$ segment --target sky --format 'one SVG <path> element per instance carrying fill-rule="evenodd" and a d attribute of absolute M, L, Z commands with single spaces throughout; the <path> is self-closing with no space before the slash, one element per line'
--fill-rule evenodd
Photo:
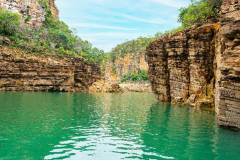
<path fill-rule="evenodd" d="M 190 4 L 190 0 L 66 0 L 56 0 L 56 4 L 60 12 L 60 20 L 65 22 L 71 28 L 75 28 L 77 31 L 77 35 L 83 39 L 88 41 L 93 44 L 93 46 L 108 52 L 117 45 L 136 38 L 141 37 L 154 36 L 158 32 L 163 32 L 177 27 L 181 25 L 181 24 L 177 22 L 179 10 L 182 7 L 186 7 Z"/>

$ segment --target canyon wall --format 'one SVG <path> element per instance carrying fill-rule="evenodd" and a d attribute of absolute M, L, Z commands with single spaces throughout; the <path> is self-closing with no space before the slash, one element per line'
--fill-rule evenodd
<path fill-rule="evenodd" d="M 3 8 L 15 13 L 19 13 L 22 17 L 22 19 L 23 21 L 27 19 L 28 17 L 32 17 L 31 18 L 27 23 L 32 26 L 38 26 L 36 27 L 42 26 L 44 21 L 45 21 L 45 16 L 47 12 L 47 9 L 51 10 L 52 13 L 55 19 L 58 20 L 59 18 L 59 12 L 55 5 L 55 0 L 0 0 L 0 8 Z M 50 8 L 46 8 L 45 4 L 44 6 L 44 1 L 48 6 Z"/>
<path fill-rule="evenodd" d="M 148 71 L 148 64 L 146 60 L 146 57 L 145 52 L 139 52 L 135 53 L 131 52 L 132 53 L 128 52 L 124 57 L 120 56 L 113 62 L 110 60 L 107 61 L 105 66 L 103 66 L 105 71 L 105 78 L 111 81 L 119 82 L 124 75 L 129 74 L 138 73 L 139 69 L 140 70 Z"/>
<path fill-rule="evenodd" d="M 95 64 L 88 64 L 79 59 L 68 59 L 40 56 L 32 54 L 27 53 L 23 51 L 4 47 L 1 46 L 0 55 L 0 91 L 59 91 L 72 92 L 76 91 L 81 92 L 87 92 L 90 86 L 95 82 L 103 78 L 101 74 L 99 66 Z"/>
<path fill-rule="evenodd" d="M 239 0 L 228 0 L 223 2 L 221 9 L 221 16 L 220 23 L 215 24 L 195 25 L 170 37 L 154 41 L 147 48 L 147 58 L 149 65 L 149 74 L 154 93 L 160 101 L 169 102 L 180 104 L 188 104 L 193 106 L 208 107 L 215 107 L 219 122 L 219 125 L 231 127 L 240 128 L 240 4 Z"/>
<path fill-rule="evenodd" d="M 147 48 L 147 52 L 149 67 L 150 82 L 151 82 L 155 95 L 160 101 L 178 103 L 188 103 L 192 105 L 207 106 L 213 105 L 214 101 L 215 76 L 216 66 L 216 62 L 214 61 L 215 51 L 215 36 L 220 27 L 220 24 L 209 24 L 207 25 L 195 25 L 170 37 L 154 41 Z"/>
<path fill-rule="evenodd" d="M 219 124 L 225 126 L 235 127 L 240 128 L 240 0 L 232 0 L 230 1 L 225 1 L 222 6 L 221 11 L 221 24 L 222 26 L 218 35 L 218 43 L 216 53 L 217 53 L 216 58 L 217 63 L 216 86 L 216 111 L 218 115 Z"/>

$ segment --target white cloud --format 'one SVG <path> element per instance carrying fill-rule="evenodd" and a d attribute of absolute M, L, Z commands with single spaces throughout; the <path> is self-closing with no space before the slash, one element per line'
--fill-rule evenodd
<path fill-rule="evenodd" d="M 170 21 L 161 18 L 151 19 L 146 19 L 133 16 L 122 13 L 117 13 L 118 15 L 123 17 L 129 19 L 142 22 L 156 24 L 168 24 L 169 22 Z"/>
<path fill-rule="evenodd" d="M 74 23 L 72 24 L 68 24 L 72 27 L 80 27 L 95 28 L 109 29 L 118 30 L 137 30 L 139 29 L 132 28 L 128 28 L 122 27 L 112 26 L 100 25 L 88 23 Z"/>
<path fill-rule="evenodd" d="M 178 0 L 150 0 L 152 1 L 163 4 L 164 5 L 168 5 L 166 6 L 172 7 L 179 8 L 188 6 L 189 3 Z"/>
<path fill-rule="evenodd" d="M 140 36 L 144 36 L 153 35 L 158 32 L 162 31 L 163 32 L 167 30 L 171 29 L 180 25 L 177 21 L 178 8 L 188 6 L 191 0 L 119 0 L 121 1 L 113 0 L 89 0 L 85 1 L 81 0 L 57 0 L 56 3 L 60 10 L 60 19 L 67 23 L 71 28 L 77 28 L 79 36 L 83 39 L 87 40 L 95 46 L 108 51 L 113 47 L 120 43 L 124 43 L 127 39 L 129 40 L 137 38 Z"/>
<path fill-rule="evenodd" d="M 136 34 L 130 33 L 123 33 L 109 32 L 98 32 L 100 33 L 89 34 L 87 35 L 93 37 L 97 37 L 101 36 L 99 37 L 103 36 L 118 37 L 127 37 L 131 36 L 134 37 L 132 36 L 137 37 L 135 36 L 140 36 L 140 34 L 134 33 Z"/>
<path fill-rule="evenodd" d="M 120 44 L 127 41 L 125 40 L 127 39 L 120 37 L 103 37 L 105 38 L 99 37 L 92 37 L 87 35 L 85 36 L 81 35 L 83 40 L 86 40 L 90 42 L 90 43 L 94 43 L 94 47 L 96 47 L 100 49 L 102 49 L 106 52 L 112 51 L 110 50 L 115 46 L 117 45 L 115 44 Z"/>

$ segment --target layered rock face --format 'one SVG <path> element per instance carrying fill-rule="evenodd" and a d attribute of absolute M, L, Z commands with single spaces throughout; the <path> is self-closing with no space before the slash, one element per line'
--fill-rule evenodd
<path fill-rule="evenodd" d="M 208 103 L 208 105 L 213 104 L 213 99 L 215 82 L 215 78 L 214 73 L 216 69 L 214 60 L 215 52 L 214 53 L 215 45 L 215 34 L 218 30 L 220 26 L 219 24 L 214 24 L 210 25 L 201 25 L 203 26 L 196 25 L 183 31 L 178 33 L 171 37 L 166 38 L 152 42 L 147 49 L 147 53 L 149 65 L 149 70 L 150 80 L 157 98 L 161 101 L 168 102 L 183 103 L 187 103 L 194 104 L 201 101 L 200 105 Z"/>
<path fill-rule="evenodd" d="M 221 125 L 240 128 L 240 0 L 232 0 L 230 1 L 225 1 L 222 6 L 222 14 L 221 21 L 222 27 L 218 35 L 218 36 L 217 60 L 218 70 L 217 68 L 216 95 L 216 111 L 218 115 L 219 119 L 219 124 Z"/>
<path fill-rule="evenodd" d="M 99 66 L 95 64 L 88 64 L 80 60 L 66 60 L 57 58 L 40 56 L 25 53 L 19 50 L 13 50 L 9 48 L 2 47 L 0 54 L 0 91 L 68 91 L 68 92 L 72 91 L 87 92 L 90 86 L 96 81 L 103 78 L 102 77 Z"/>
<path fill-rule="evenodd" d="M 145 52 L 140 52 L 142 53 L 128 53 L 123 57 L 119 56 L 115 61 L 114 63 L 109 60 L 104 67 L 105 71 L 105 78 L 111 81 L 119 82 L 124 75 L 129 74 L 133 74 L 134 72 L 138 73 L 139 69 L 140 70 L 148 71 L 148 64 L 146 60 L 146 57 Z"/>
<path fill-rule="evenodd" d="M 149 65 L 149 71 L 150 79 L 155 95 L 160 101 L 178 103 L 182 103 L 204 107 L 215 107 L 218 118 L 219 125 L 231 127 L 240 128 L 240 15 L 240 0 L 228 0 L 223 2 L 221 9 L 221 18 L 219 24 L 195 25 L 170 37 L 152 42 L 147 48 L 147 57 Z"/>
<path fill-rule="evenodd" d="M 24 20 L 28 17 L 30 16 L 31 18 L 27 23 L 32 26 L 38 26 L 36 27 L 42 26 L 44 21 L 45 21 L 45 16 L 47 12 L 47 9 L 43 2 L 47 2 L 46 3 L 51 11 L 55 19 L 58 20 L 59 16 L 59 14 L 58 10 L 55 5 L 55 0 L 0 0 L 0 7 L 8 10 L 15 13 L 18 13 L 22 16 L 22 20 Z"/>
<path fill-rule="evenodd" d="M 165 38 L 164 40 L 159 39 L 161 40 L 157 40 L 151 43 L 149 47 L 147 47 L 147 51 L 146 56 L 147 54 L 147 60 L 149 64 L 149 79 L 152 85 L 153 92 L 155 93 L 157 99 L 161 100 L 159 101 L 167 102 L 171 101 L 170 96 L 169 76 L 168 63 L 168 55 L 166 51 L 166 42 Z"/>

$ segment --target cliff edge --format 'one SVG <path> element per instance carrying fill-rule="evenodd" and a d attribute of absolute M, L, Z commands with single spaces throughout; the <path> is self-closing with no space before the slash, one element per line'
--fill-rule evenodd
<path fill-rule="evenodd" d="M 187 104 L 195 106 L 215 108 L 219 121 L 219 125 L 231 127 L 240 128 L 240 54 L 240 2 L 237 0 L 228 0 L 223 2 L 221 9 L 221 16 L 220 23 L 200 25 L 197 24 L 183 31 L 177 33 L 173 36 L 154 41 L 147 48 L 147 58 L 149 66 L 149 71 L 150 81 L 157 99 L 161 101 L 182 104 Z"/>
<path fill-rule="evenodd" d="M 17 13 L 21 15 L 22 16 L 22 20 L 24 20 L 28 19 L 30 21 L 26 22 L 31 26 L 35 26 L 38 27 L 42 26 L 45 20 L 45 18 L 48 9 L 51 11 L 53 16 L 55 20 L 58 20 L 59 18 L 59 12 L 55 4 L 55 0 L 0 0 L 0 8 L 6 9 L 14 13 Z"/>
<path fill-rule="evenodd" d="M 80 59 L 66 58 L 61 58 L 39 55 L 16 49 L 1 46 L 0 51 L 0 91 L 51 91 L 74 92 L 76 91 L 81 92 L 88 92 L 91 85 L 95 82 L 102 79 L 103 77 L 101 73 L 100 68 L 97 64 L 91 63 L 87 63 Z"/>

